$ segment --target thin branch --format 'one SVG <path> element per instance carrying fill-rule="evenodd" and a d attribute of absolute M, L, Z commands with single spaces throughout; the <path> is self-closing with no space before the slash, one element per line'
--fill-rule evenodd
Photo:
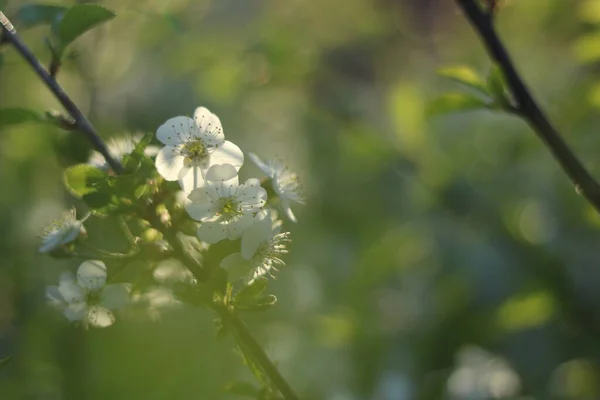
<path fill-rule="evenodd" d="M 279 372 L 276 366 L 271 361 L 263 349 L 254 338 L 251 334 L 246 325 L 237 315 L 230 315 L 230 321 L 240 339 L 258 362 L 274 384 L 278 389 L 286 400 L 299 400 L 299 398 L 289 384 Z"/>
<path fill-rule="evenodd" d="M 89 121 L 56 81 L 41 64 L 18 35 L 15 29 L 6 16 L 0 10 L 0 23 L 2 35 L 2 40 L 12 45 L 21 55 L 55 96 L 75 121 L 77 129 L 85 135 L 97 151 L 103 155 L 107 162 L 116 173 L 121 173 L 123 168 L 119 161 L 114 159 L 110 154 L 106 145 Z"/>
<path fill-rule="evenodd" d="M 493 27 L 490 19 L 487 15 L 474 0 L 455 0 L 480 36 L 489 54 L 502 70 L 509 88 L 517 104 L 518 114 L 522 116 L 534 130 L 539 138 L 544 142 L 574 185 L 577 192 L 583 195 L 596 210 L 600 213 L 600 186 L 583 165 L 564 141 L 559 133 L 550 122 L 538 105 L 516 70 L 511 59 Z"/>

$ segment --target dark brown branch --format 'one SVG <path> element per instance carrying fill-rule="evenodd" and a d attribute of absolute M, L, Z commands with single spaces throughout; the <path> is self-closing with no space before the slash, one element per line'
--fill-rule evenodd
<path fill-rule="evenodd" d="M 535 101 L 516 70 L 510 57 L 492 25 L 492 21 L 474 0 L 455 0 L 457 4 L 463 11 L 481 38 L 489 54 L 502 70 L 509 88 L 516 102 L 519 113 L 529 124 L 533 128 L 537 135 L 547 146 L 564 171 L 573 183 L 578 193 L 582 194 L 596 210 L 600 213 L 600 186 L 578 159 L 561 137 L 559 133 L 549 121 Z"/>
<path fill-rule="evenodd" d="M 121 173 L 123 168 L 119 161 L 114 159 L 110 154 L 106 145 L 89 121 L 65 92 L 55 79 L 48 72 L 41 64 L 21 39 L 10 22 L 0 10 L 0 23 L 2 35 L 2 40 L 12 45 L 21 55 L 32 68 L 63 106 L 68 113 L 73 117 L 77 130 L 84 134 L 92 144 L 94 148 L 102 154 L 107 162 L 116 173 Z"/>

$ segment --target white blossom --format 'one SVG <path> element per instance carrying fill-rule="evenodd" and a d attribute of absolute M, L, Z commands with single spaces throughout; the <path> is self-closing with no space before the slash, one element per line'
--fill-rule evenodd
<path fill-rule="evenodd" d="M 115 159 L 121 161 L 125 155 L 131 154 L 143 137 L 143 134 L 138 134 L 134 135 L 125 135 L 121 137 L 107 139 L 107 148 L 110 155 Z M 88 161 L 89 164 L 105 171 L 110 168 L 103 155 L 97 151 L 93 151 Z M 149 157 L 153 157 L 157 155 L 159 151 L 158 146 L 149 145 L 144 149 L 144 154 Z"/>
<path fill-rule="evenodd" d="M 243 164 L 244 158 L 242 151 L 233 143 L 225 140 L 224 134 L 219 118 L 204 107 L 200 107 L 195 110 L 194 118 L 179 116 L 168 120 L 157 129 L 157 139 L 166 145 L 159 151 L 155 163 L 158 172 L 165 180 L 172 181 L 178 180 L 182 188 L 186 193 L 190 193 L 193 189 L 204 186 L 205 174 L 212 165 L 219 164 L 230 164 L 238 171 Z"/>
<path fill-rule="evenodd" d="M 80 234 L 85 234 L 85 229 L 83 225 L 85 218 L 82 220 L 77 220 L 76 215 L 76 210 L 72 208 L 72 210 L 64 212 L 60 219 L 52 221 L 51 224 L 44 229 L 44 233 L 41 235 L 42 243 L 39 248 L 39 252 L 44 253 L 52 252 L 62 246 L 72 242 L 78 238 Z"/>
<path fill-rule="evenodd" d="M 129 300 L 129 289 L 127 285 L 122 283 L 106 285 L 107 272 L 105 264 L 101 261 L 95 260 L 83 261 L 79 268 L 76 279 L 70 272 L 66 272 L 61 275 L 58 286 L 49 286 L 46 290 L 46 295 L 51 305 L 62 310 L 68 321 L 81 321 L 84 326 L 105 327 L 112 325 L 116 320 L 111 310 L 122 308 Z"/>
<path fill-rule="evenodd" d="M 258 214 L 253 225 L 242 234 L 241 245 L 241 253 L 235 253 L 228 256 L 222 260 L 221 265 L 223 268 L 227 269 L 232 277 L 239 276 L 245 276 L 249 282 L 263 276 L 273 276 L 279 266 L 286 265 L 280 256 L 288 253 L 286 245 L 289 241 L 289 232 L 280 232 L 281 224 L 271 219 L 270 213 L 265 210 Z"/>
<path fill-rule="evenodd" d="M 300 204 L 304 204 L 304 199 L 301 186 L 297 175 L 288 168 L 282 161 L 276 160 L 270 160 L 266 162 L 262 161 L 255 153 L 249 153 L 248 155 L 252 162 L 264 173 L 271 179 L 273 189 L 279 198 L 282 211 L 291 222 L 296 222 L 296 218 L 291 209 L 290 202 L 295 202 Z"/>
<path fill-rule="evenodd" d="M 252 225 L 256 213 L 260 211 L 266 202 L 267 192 L 261 187 L 258 179 L 249 179 L 240 186 L 235 167 L 228 164 L 212 166 L 206 173 L 206 186 L 193 190 L 189 196 L 190 203 L 185 206 L 189 215 L 194 219 L 201 222 L 197 233 L 200 240 L 210 244 L 215 243 L 226 238 L 233 239 L 239 238 L 243 231 Z"/>

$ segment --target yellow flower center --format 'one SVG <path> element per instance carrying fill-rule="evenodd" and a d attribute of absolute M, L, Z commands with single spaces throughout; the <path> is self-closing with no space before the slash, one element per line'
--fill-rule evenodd
<path fill-rule="evenodd" d="M 242 214 L 239 208 L 239 202 L 232 197 L 225 198 L 221 198 L 220 201 L 221 201 L 219 209 L 220 209 L 219 213 L 225 220 L 229 220 L 237 216 Z"/>
<path fill-rule="evenodd" d="M 197 140 L 195 141 L 191 141 L 184 144 L 181 153 L 183 156 L 191 160 L 200 160 L 204 158 L 208 155 L 208 150 L 202 141 Z"/>

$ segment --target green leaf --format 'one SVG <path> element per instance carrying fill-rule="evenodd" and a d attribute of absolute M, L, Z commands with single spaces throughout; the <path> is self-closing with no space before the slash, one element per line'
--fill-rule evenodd
<path fill-rule="evenodd" d="M 506 97 L 505 83 L 503 74 L 501 69 L 497 66 L 493 66 L 490 71 L 487 80 L 487 87 L 489 92 L 495 101 L 500 105 L 505 105 L 509 103 Z"/>
<path fill-rule="evenodd" d="M 0 109 L 0 127 L 9 125 L 22 123 L 29 122 L 44 122 L 43 116 L 31 110 L 19 108 L 7 108 L 5 109 Z"/>
<path fill-rule="evenodd" d="M 430 116 L 456 112 L 476 110 L 477 109 L 489 108 L 487 103 L 476 96 L 465 93 L 447 93 L 435 99 L 428 104 L 427 112 Z"/>
<path fill-rule="evenodd" d="M 115 17 L 115 14 L 102 6 L 91 4 L 79 4 L 70 8 L 63 14 L 61 19 L 56 24 L 53 28 L 57 41 L 57 53 L 61 56 L 66 47 L 79 37 L 94 27 Z"/>
<path fill-rule="evenodd" d="M 273 306 L 277 303 L 277 299 L 275 295 L 267 295 L 265 296 L 259 297 L 241 304 L 236 304 L 237 308 L 241 310 L 252 311 L 257 311 L 264 310 Z"/>
<path fill-rule="evenodd" d="M 91 209 L 98 210 L 104 210 L 107 206 L 111 204 L 113 200 L 113 196 L 110 193 L 93 191 L 85 194 L 81 197 L 84 201 Z"/>
<path fill-rule="evenodd" d="M 450 67 L 443 67 L 437 71 L 438 75 L 449 79 L 467 87 L 473 89 L 479 93 L 487 96 L 488 93 L 486 85 L 483 79 L 471 68 L 467 66 L 454 66 Z"/>
<path fill-rule="evenodd" d="M 13 358 L 9 357 L 5 357 L 5 358 L 0 359 L 0 369 L 1 369 L 7 365 L 11 360 Z"/>
<path fill-rule="evenodd" d="M 262 277 L 254 280 L 252 284 L 244 286 L 238 293 L 235 298 L 235 305 L 239 304 L 242 305 L 246 303 L 251 303 L 266 290 L 268 282 L 267 278 Z"/>
<path fill-rule="evenodd" d="M 231 382 L 225 386 L 224 390 L 228 393 L 244 397 L 256 398 L 259 393 L 259 389 L 253 385 L 249 383 L 245 382 Z"/>
<path fill-rule="evenodd" d="M 100 182 L 106 179 L 107 176 L 105 172 L 93 166 L 86 164 L 77 164 L 66 169 L 64 173 L 64 181 L 67 188 L 73 195 L 79 198 L 83 196 L 97 191 L 98 189 L 96 185 Z"/>
<path fill-rule="evenodd" d="M 18 9 L 13 19 L 17 23 L 15 24 L 20 29 L 25 29 L 45 24 L 51 24 L 61 16 L 67 9 L 66 7 L 53 5 L 39 4 L 27 4 L 29 5 L 24 5 Z"/>

